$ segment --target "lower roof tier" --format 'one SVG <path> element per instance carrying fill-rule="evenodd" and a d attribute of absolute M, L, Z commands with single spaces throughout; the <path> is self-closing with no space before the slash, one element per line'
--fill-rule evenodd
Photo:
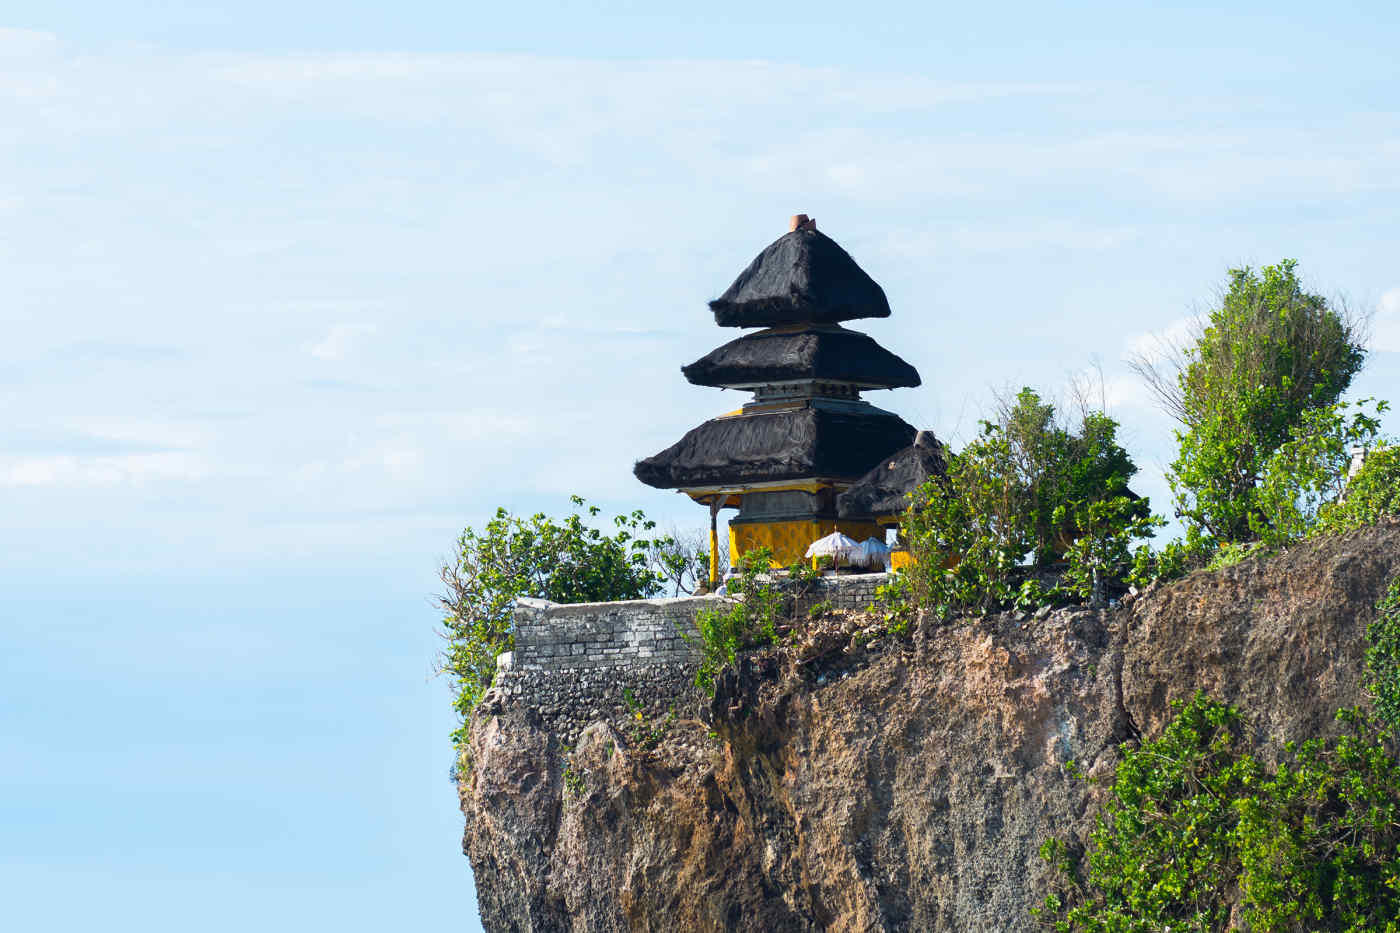
<path fill-rule="evenodd" d="M 717 387 L 746 388 L 768 383 L 801 380 L 824 380 L 848 382 L 862 388 L 914 387 L 920 385 L 920 377 L 914 367 L 866 335 L 834 325 L 804 325 L 794 328 L 777 328 L 746 335 L 723 345 L 700 359 L 682 368 L 683 373 L 692 384 Z"/>
<path fill-rule="evenodd" d="M 854 481 L 897 450 L 911 444 L 916 430 L 897 416 L 866 405 L 864 411 L 835 410 L 809 405 L 782 410 L 716 418 L 699 425 L 666 450 L 636 463 L 633 474 L 644 483 L 659 488 L 736 485 L 817 478 L 839 481 Z"/>
<path fill-rule="evenodd" d="M 947 467 L 945 448 L 930 432 L 922 431 L 916 436 L 915 443 L 899 451 L 880 463 L 858 481 L 838 496 L 836 502 L 839 515 L 844 518 L 871 516 L 894 516 L 903 513 L 910 504 L 909 496 L 930 479 L 945 476 Z"/>

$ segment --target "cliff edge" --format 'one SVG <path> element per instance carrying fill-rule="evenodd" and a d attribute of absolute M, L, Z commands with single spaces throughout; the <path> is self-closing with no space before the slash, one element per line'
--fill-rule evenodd
<path fill-rule="evenodd" d="M 1275 757 L 1285 740 L 1332 733 L 1335 710 L 1363 701 L 1365 632 L 1379 597 L 1400 567 L 1400 527 L 1394 524 L 1304 544 L 1281 556 L 1194 575 L 1110 610 L 1070 609 L 1038 614 L 1009 613 L 942 626 L 920 621 L 909 640 L 867 639 L 868 618 L 849 612 L 812 625 L 793 644 L 751 656 L 721 678 L 713 701 L 687 696 L 671 721 L 649 708 L 632 727 L 601 716 L 569 745 L 527 695 L 492 696 L 478 707 L 471 724 L 472 765 L 458 786 L 466 824 L 464 850 L 472 862 L 484 927 L 490 931 L 754 930 L 1031 931 L 1046 869 L 1036 853 L 1045 837 L 1086 837 L 1101 790 L 1069 774 L 1067 762 L 1092 775 L 1111 775 L 1122 742 L 1161 731 L 1172 703 L 1201 689 L 1244 710 L 1263 758 Z"/>

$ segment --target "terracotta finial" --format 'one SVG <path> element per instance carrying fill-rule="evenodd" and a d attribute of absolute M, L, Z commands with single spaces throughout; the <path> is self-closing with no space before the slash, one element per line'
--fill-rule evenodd
<path fill-rule="evenodd" d="M 805 229 L 816 229 L 816 221 L 803 214 L 799 214 L 793 216 L 790 220 L 789 232 Z"/>

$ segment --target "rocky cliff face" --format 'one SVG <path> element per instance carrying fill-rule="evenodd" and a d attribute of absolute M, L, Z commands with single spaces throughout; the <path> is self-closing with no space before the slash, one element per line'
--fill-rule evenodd
<path fill-rule="evenodd" d="M 1366 626 L 1388 581 L 1400 570 L 1400 527 L 1387 526 L 1300 547 L 1284 556 L 1193 576 L 1110 611 L 1064 610 L 1037 617 L 1009 613 L 948 626 L 917 625 L 913 639 L 862 645 L 855 615 L 817 625 L 798 644 L 752 657 L 725 676 L 704 716 L 674 722 L 655 747 L 602 721 L 586 729 L 573 749 L 565 748 L 524 699 L 482 706 L 472 723 L 473 770 L 459 788 L 467 826 L 463 845 L 475 873 L 484 926 L 490 931 L 753 930 L 1030 930 L 1045 870 L 1036 852 L 1046 836 L 1086 836 L 1100 791 L 1066 773 L 1070 759 L 1091 774 L 1110 774 L 1122 742 L 1160 731 L 1172 702 L 1200 688 L 1245 710 L 1266 758 L 1290 738 L 1329 733 L 1336 708 L 1361 701 Z"/>

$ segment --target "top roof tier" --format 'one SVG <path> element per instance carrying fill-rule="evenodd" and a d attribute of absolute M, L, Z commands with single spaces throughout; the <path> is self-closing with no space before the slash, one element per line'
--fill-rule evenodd
<path fill-rule="evenodd" d="M 888 317 L 891 309 L 882 288 L 833 240 L 818 231 L 803 214 L 793 220 L 796 229 L 779 238 L 760 253 L 721 297 L 708 303 L 719 326 L 768 327 L 804 323 L 837 323 L 854 319 Z"/>

